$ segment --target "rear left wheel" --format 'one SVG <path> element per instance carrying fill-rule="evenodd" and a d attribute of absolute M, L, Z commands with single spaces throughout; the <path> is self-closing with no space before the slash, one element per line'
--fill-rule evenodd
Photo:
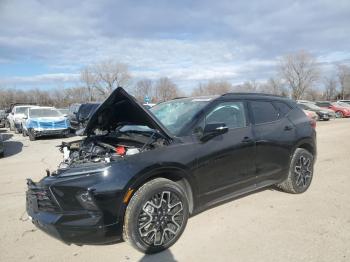
<path fill-rule="evenodd" d="M 297 194 L 305 192 L 309 187 L 311 183 L 313 176 L 314 157 L 310 152 L 302 148 L 298 148 L 294 153 L 291 161 L 290 168 L 288 176 L 285 181 L 277 185 L 281 189 L 286 192 L 291 193 Z"/>
<path fill-rule="evenodd" d="M 168 248 L 176 242 L 183 232 L 186 226 L 189 214 L 188 209 L 188 201 L 185 193 L 179 185 L 170 180 L 162 178 L 157 178 L 146 183 L 137 190 L 131 199 L 127 207 L 125 214 L 123 236 L 124 240 L 129 242 L 135 248 L 144 253 L 156 253 Z"/>

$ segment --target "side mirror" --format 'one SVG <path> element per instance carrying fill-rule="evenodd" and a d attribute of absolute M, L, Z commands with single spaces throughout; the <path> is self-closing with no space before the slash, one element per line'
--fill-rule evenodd
<path fill-rule="evenodd" d="M 14 112 L 11 112 L 11 115 L 14 115 Z"/>
<path fill-rule="evenodd" d="M 203 134 L 203 136 L 199 139 L 202 141 L 207 141 L 217 136 L 228 132 L 228 127 L 224 124 L 226 123 L 213 123 L 211 124 L 207 124 L 204 129 Z"/>
<path fill-rule="evenodd" d="M 28 116 L 24 116 L 23 119 L 28 119 Z"/>

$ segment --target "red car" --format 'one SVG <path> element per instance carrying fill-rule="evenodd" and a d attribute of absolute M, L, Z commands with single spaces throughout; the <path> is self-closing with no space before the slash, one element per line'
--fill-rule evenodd
<path fill-rule="evenodd" d="M 322 108 L 327 108 L 333 110 L 336 114 L 336 116 L 337 118 L 350 117 L 350 108 L 341 106 L 336 103 L 329 102 L 325 101 L 318 101 L 320 102 L 316 102 L 316 105 Z"/>

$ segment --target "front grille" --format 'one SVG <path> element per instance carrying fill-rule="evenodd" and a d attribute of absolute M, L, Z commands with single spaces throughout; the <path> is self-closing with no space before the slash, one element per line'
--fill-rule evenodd
<path fill-rule="evenodd" d="M 53 201 L 53 197 L 48 189 L 36 188 L 32 188 L 28 190 L 29 197 L 35 197 L 35 198 L 37 201 L 37 207 L 39 211 L 54 212 L 60 211 L 54 200 Z"/>
<path fill-rule="evenodd" d="M 66 128 L 66 121 L 64 120 L 60 121 L 54 122 L 39 122 L 39 126 L 42 128 L 47 129 L 53 129 Z"/>

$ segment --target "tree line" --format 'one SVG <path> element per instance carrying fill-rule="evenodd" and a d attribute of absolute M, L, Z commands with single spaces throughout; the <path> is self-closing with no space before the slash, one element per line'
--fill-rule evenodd
<path fill-rule="evenodd" d="M 143 102 L 147 98 L 154 103 L 161 102 L 184 95 L 180 89 L 172 80 L 167 77 L 162 77 L 156 80 L 146 79 L 141 79 L 131 86 L 132 78 L 128 65 L 111 60 L 107 60 L 83 68 L 80 73 L 81 86 L 66 88 L 53 88 L 46 90 L 36 88 L 28 89 L 0 88 L 0 108 L 4 108 L 8 107 L 10 103 L 17 102 L 34 103 L 42 105 L 51 105 L 57 107 L 66 107 L 73 103 L 79 103 L 95 101 L 103 101 L 116 87 L 121 86 L 125 88 L 135 96 L 139 101 Z M 304 51 L 298 51 L 298 52 L 286 55 L 278 59 L 276 74 L 264 82 L 259 82 L 252 80 L 247 81 L 239 85 L 235 85 L 225 80 L 211 80 L 207 82 L 198 84 L 191 92 L 190 96 L 218 95 L 230 92 L 251 92 L 266 93 L 290 97 L 294 99 L 325 100 L 345 99 L 350 98 L 350 66 L 343 64 L 335 65 L 335 75 L 326 77 L 322 75 L 322 71 L 316 58 L 309 53 Z M 323 86 L 322 90 L 319 86 Z"/>

